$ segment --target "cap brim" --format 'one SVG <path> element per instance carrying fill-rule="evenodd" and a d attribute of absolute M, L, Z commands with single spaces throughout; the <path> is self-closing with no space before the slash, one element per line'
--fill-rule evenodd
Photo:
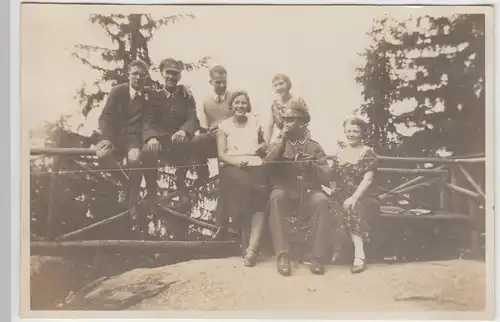
<path fill-rule="evenodd" d="M 181 70 L 180 69 L 172 68 L 167 68 L 169 67 L 163 69 L 166 71 L 170 71 L 181 72 Z"/>

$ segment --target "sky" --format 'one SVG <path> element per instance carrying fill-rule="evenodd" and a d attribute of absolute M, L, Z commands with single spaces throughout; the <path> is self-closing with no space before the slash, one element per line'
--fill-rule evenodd
<path fill-rule="evenodd" d="M 210 65 L 221 64 L 227 68 L 229 89 L 243 89 L 249 92 L 253 108 L 259 116 L 266 117 L 274 96 L 271 84 L 272 77 L 277 73 L 284 73 L 290 76 L 292 83 L 292 93 L 304 98 L 310 109 L 312 119 L 310 126 L 313 138 L 321 144 L 327 153 L 337 150 L 336 141 L 343 139 L 342 120 L 363 103 L 362 88 L 354 79 L 356 75 L 355 68 L 363 64 L 363 59 L 357 55 L 369 45 L 370 39 L 366 34 L 371 28 L 373 19 L 388 16 L 404 19 L 417 10 L 402 7 L 310 6 L 141 6 L 106 6 L 47 4 L 24 4 L 22 9 L 21 30 L 21 104 L 26 128 L 35 129 L 47 122 L 56 120 L 63 114 L 73 114 L 75 123 L 85 123 L 80 133 L 87 134 L 97 128 L 97 120 L 102 108 L 95 108 L 86 120 L 80 113 L 80 106 L 74 96 L 81 85 L 95 80 L 97 75 L 79 62 L 71 53 L 75 44 L 88 44 L 106 47 L 113 46 L 103 29 L 89 21 L 89 14 L 129 13 L 134 12 L 152 13 L 154 17 L 179 13 L 194 13 L 196 18 L 181 21 L 158 30 L 149 45 L 150 57 L 157 64 L 167 56 L 193 62 L 202 56 L 211 55 Z M 208 81 L 208 70 L 183 73 L 181 83 L 190 85 L 200 108 L 202 99 L 212 91 Z M 153 78 L 158 79 L 160 75 L 152 73 Z M 32 141 L 33 146 L 41 141 Z"/>

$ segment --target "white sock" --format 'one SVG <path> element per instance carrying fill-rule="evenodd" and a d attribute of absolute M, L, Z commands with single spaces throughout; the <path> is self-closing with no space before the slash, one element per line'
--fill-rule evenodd
<path fill-rule="evenodd" d="M 363 240 L 359 235 L 351 234 L 351 236 L 354 246 L 354 257 L 357 258 L 361 259 L 365 259 L 364 247 Z"/>

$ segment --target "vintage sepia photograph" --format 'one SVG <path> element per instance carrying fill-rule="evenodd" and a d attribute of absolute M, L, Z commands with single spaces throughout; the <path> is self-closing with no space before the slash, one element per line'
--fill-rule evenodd
<path fill-rule="evenodd" d="M 329 5 L 158 5 L 25 3 L 21 5 L 20 74 L 22 133 L 21 316 L 81 317 L 86 314 L 128 317 L 210 316 L 335 318 L 342 317 L 388 318 L 395 316 L 491 319 L 493 315 L 493 8 L 489 6 Z"/>

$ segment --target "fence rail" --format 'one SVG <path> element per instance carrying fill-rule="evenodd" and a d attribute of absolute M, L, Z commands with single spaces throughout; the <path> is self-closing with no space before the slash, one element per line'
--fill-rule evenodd
<path fill-rule="evenodd" d="M 405 217 L 414 219 L 463 220 L 470 222 L 470 244 L 474 252 L 478 252 L 478 242 L 479 238 L 478 225 L 480 204 L 484 206 L 486 191 L 466 167 L 473 167 L 484 166 L 485 160 L 485 155 L 474 155 L 448 158 L 426 157 L 400 157 L 378 156 L 381 163 L 388 162 L 392 164 L 413 165 L 423 164 L 424 168 L 384 167 L 379 167 L 378 171 L 382 175 L 391 173 L 415 177 L 393 188 L 380 187 L 379 200 L 383 202 L 394 200 L 402 200 L 432 208 L 432 214 L 416 216 L 406 216 L 392 213 L 382 207 L 382 216 L 389 218 L 400 218 Z M 80 248 L 91 249 L 127 249 L 182 250 L 221 244 L 209 242 L 198 243 L 194 242 L 150 242 L 128 241 L 76 241 L 66 242 L 65 240 L 78 236 L 85 232 L 110 223 L 128 215 L 128 210 L 71 232 L 58 236 L 52 236 L 50 229 L 53 218 L 51 209 L 55 196 L 51 195 L 49 205 L 48 221 L 47 225 L 48 231 L 44 239 L 39 236 L 31 243 L 31 252 L 48 252 L 63 248 L 76 250 Z M 63 175 L 64 171 L 58 172 L 59 158 L 67 157 L 85 172 L 95 169 L 85 164 L 86 160 L 74 160 L 79 156 L 95 156 L 95 149 L 87 148 L 31 148 L 30 156 L 50 155 L 55 157 L 55 168 L 50 174 L 52 179 L 49 188 L 54 189 L 54 178 L 58 175 Z M 215 225 L 193 218 L 174 209 L 160 205 L 159 210 L 163 216 L 174 217 L 190 224 L 213 231 L 219 229 Z M 439 197 L 439 206 L 433 206 L 422 200 L 417 200 L 408 193 L 421 189 L 428 189 L 432 187 L 438 187 L 436 193 Z M 196 189 L 207 183 L 216 181 L 219 176 L 214 176 L 207 181 L 189 188 Z M 175 191 L 162 198 L 166 201 L 171 200 L 177 196 L 179 192 Z M 105 178 L 115 185 L 119 185 L 119 180 L 111 178 Z M 230 234 L 237 235 L 237 231 L 231 230 Z M 99 178 L 105 180 L 99 174 Z"/>

